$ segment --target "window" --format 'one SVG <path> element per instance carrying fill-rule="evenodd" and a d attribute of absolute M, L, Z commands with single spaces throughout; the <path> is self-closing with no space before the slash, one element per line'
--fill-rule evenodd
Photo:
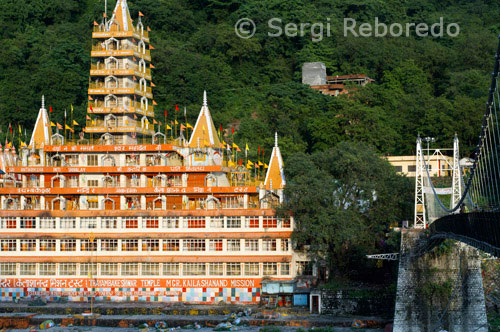
<path fill-rule="evenodd" d="M 87 182 L 87 186 L 90 187 L 99 187 L 99 180 L 91 179 L 93 180 L 88 180 Z"/>
<path fill-rule="evenodd" d="M 265 251 L 275 251 L 277 250 L 276 243 L 276 239 L 263 239 L 262 242 L 262 250 Z"/>
<path fill-rule="evenodd" d="M 76 274 L 76 270 L 77 264 L 75 263 L 60 263 L 59 266 L 59 275 L 68 276 L 75 276 Z"/>
<path fill-rule="evenodd" d="M 0 227 L 3 229 L 15 229 L 16 227 L 17 222 L 15 217 L 9 217 L 5 218 L 0 218 Z"/>
<path fill-rule="evenodd" d="M 40 263 L 39 266 L 39 274 L 42 276 L 52 276 L 56 275 L 56 263 Z"/>
<path fill-rule="evenodd" d="M 60 228 L 63 229 L 72 229 L 76 228 L 76 218 L 64 217 L 62 218 L 60 218 Z"/>
<path fill-rule="evenodd" d="M 93 277 L 97 275 L 97 264 L 95 263 L 81 263 L 80 266 L 80 276 L 91 277 Z"/>
<path fill-rule="evenodd" d="M 244 274 L 247 276 L 258 276 L 259 274 L 259 263 L 244 263 Z"/>
<path fill-rule="evenodd" d="M 214 276 L 223 276 L 224 272 L 223 267 L 223 263 L 209 263 L 209 275 Z"/>
<path fill-rule="evenodd" d="M 298 261 L 296 262 L 297 276 L 308 276 L 312 275 L 312 263 L 308 261 Z"/>
<path fill-rule="evenodd" d="M 263 275 L 266 276 L 273 276 L 277 275 L 278 271 L 277 267 L 277 263 L 263 263 Z"/>
<path fill-rule="evenodd" d="M 281 275 L 286 276 L 290 275 L 290 263 L 281 263 L 280 266 L 281 271 L 280 272 Z"/>
<path fill-rule="evenodd" d="M 20 263 L 20 275 L 25 275 L 23 276 L 30 275 L 36 275 L 36 263 Z"/>
<path fill-rule="evenodd" d="M 248 228 L 258 228 L 259 226 L 259 216 L 248 216 L 246 217 L 245 218 L 245 227 Z"/>
<path fill-rule="evenodd" d="M 263 228 L 277 228 L 277 221 L 276 217 L 268 216 L 264 216 L 263 219 Z"/>
<path fill-rule="evenodd" d="M 136 239 L 130 239 L 126 240 L 122 240 L 122 251 L 138 251 L 138 240 Z"/>
<path fill-rule="evenodd" d="M 179 263 L 164 263 L 163 266 L 163 275 L 168 276 L 178 276 L 180 272 L 180 267 Z"/>
<path fill-rule="evenodd" d="M 93 217 L 81 217 L 80 220 L 80 228 L 83 229 L 93 229 L 97 228 L 97 218 Z"/>
<path fill-rule="evenodd" d="M 40 251 L 56 251 L 56 240 L 54 239 L 40 239 Z"/>
<path fill-rule="evenodd" d="M 16 240 L 14 239 L 4 239 L 0 240 L 0 250 L 3 251 L 16 251 L 17 245 Z"/>
<path fill-rule="evenodd" d="M 210 217 L 210 228 L 224 228 L 224 221 L 223 217 L 219 217 L 221 216 L 217 217 Z"/>
<path fill-rule="evenodd" d="M 246 239 L 245 242 L 245 250 L 248 251 L 257 251 L 259 250 L 259 246 L 258 239 Z"/>
<path fill-rule="evenodd" d="M 142 251 L 159 251 L 159 247 L 160 247 L 158 239 L 143 239 L 142 242 Z"/>
<path fill-rule="evenodd" d="M 206 275 L 206 264 L 204 263 L 183 263 L 183 275 L 186 276 L 202 276 Z"/>
<path fill-rule="evenodd" d="M 123 218 L 122 219 L 122 228 L 125 228 L 129 229 L 134 228 L 138 228 L 138 218 L 136 217 L 125 217 Z"/>
<path fill-rule="evenodd" d="M 118 227 L 118 223 L 117 218 L 113 217 L 101 217 L 101 228 L 106 229 L 117 229 Z"/>
<path fill-rule="evenodd" d="M 122 263 L 121 266 L 121 275 L 124 276 L 137 276 L 139 273 L 139 264 L 137 263 Z"/>
<path fill-rule="evenodd" d="M 416 165 L 409 165 L 408 168 L 408 172 L 416 172 Z"/>
<path fill-rule="evenodd" d="M 118 251 L 118 240 L 116 239 L 101 239 L 101 250 L 104 251 Z"/>
<path fill-rule="evenodd" d="M 227 228 L 241 228 L 241 217 L 237 216 L 231 216 L 227 217 Z"/>
<path fill-rule="evenodd" d="M 179 228 L 179 221 L 177 217 L 163 217 L 162 227 L 165 228 Z"/>
<path fill-rule="evenodd" d="M 160 264 L 158 263 L 142 263 L 142 269 L 141 274 L 144 276 L 159 276 L 160 274 Z"/>
<path fill-rule="evenodd" d="M 117 276 L 118 274 L 118 263 L 101 263 L 100 266 L 100 274 L 103 276 Z"/>
<path fill-rule="evenodd" d="M 238 239 L 230 239 L 228 240 L 227 241 L 227 250 L 230 251 L 239 251 L 241 250 L 240 245 L 241 241 Z"/>
<path fill-rule="evenodd" d="M 222 251 L 223 249 L 223 240 L 221 239 L 210 239 L 209 242 L 209 251 Z"/>
<path fill-rule="evenodd" d="M 76 251 L 76 240 L 74 239 L 61 239 L 60 241 L 61 251 Z"/>
<path fill-rule="evenodd" d="M 184 223 L 184 228 L 205 228 L 205 217 L 185 217 L 184 220 L 183 225 Z"/>
<path fill-rule="evenodd" d="M 88 155 L 87 158 L 87 166 L 98 166 L 98 155 Z"/>
<path fill-rule="evenodd" d="M 97 251 L 97 240 L 90 241 L 89 239 L 82 239 L 81 241 L 80 239 L 81 246 L 80 244 L 81 250 L 82 251 Z"/>
<path fill-rule="evenodd" d="M 205 239 L 188 239 L 183 241 L 183 250 L 186 251 L 205 251 Z"/>
<path fill-rule="evenodd" d="M 21 251 L 35 251 L 36 249 L 36 240 L 34 239 L 21 239 L 20 242 L 20 247 Z"/>
<path fill-rule="evenodd" d="M 241 275 L 241 264 L 239 263 L 227 263 L 226 266 L 226 274 L 229 276 L 237 276 Z"/>
<path fill-rule="evenodd" d="M 283 251 L 287 252 L 289 249 L 289 239 L 281 239 L 281 251 Z"/>
<path fill-rule="evenodd" d="M 163 251 L 180 251 L 180 240 L 176 239 L 167 239 L 163 240 Z"/>
<path fill-rule="evenodd" d="M 27 229 L 35 229 L 36 227 L 36 218 L 34 217 L 21 217 L 20 220 L 20 228 Z"/>
<path fill-rule="evenodd" d="M 159 228 L 159 218 L 157 217 L 143 217 L 143 228 Z"/>
<path fill-rule="evenodd" d="M 279 220 L 282 228 L 290 228 L 291 226 L 291 219 L 290 217 L 286 217 L 284 218 L 280 218 Z"/>
<path fill-rule="evenodd" d="M 53 218 L 47 218 L 43 217 L 45 218 L 40 218 L 40 228 L 45 229 L 55 229 L 56 227 L 56 220 Z"/>
<path fill-rule="evenodd" d="M 5 276 L 12 276 L 16 275 L 16 263 L 0 263 L 0 275 Z"/>

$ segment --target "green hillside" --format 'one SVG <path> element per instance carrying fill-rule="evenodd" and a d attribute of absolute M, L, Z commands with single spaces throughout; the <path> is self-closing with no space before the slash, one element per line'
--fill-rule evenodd
<path fill-rule="evenodd" d="M 152 57 L 156 68 L 153 73 L 155 99 L 158 103 L 157 116 L 161 120 L 165 107 L 173 115 L 175 103 L 187 107 L 190 122 L 194 121 L 201 106 L 203 88 L 207 90 L 209 103 L 216 125 L 236 129 L 235 140 L 241 144 L 248 143 L 254 155 L 259 144 L 269 153 L 274 140 L 273 132 L 278 131 L 284 158 L 297 151 L 313 152 L 330 147 L 343 140 L 363 141 L 372 144 L 380 153 L 401 154 L 412 153 L 417 133 L 437 137 L 441 145 L 450 145 L 454 132 L 458 133 L 466 151 L 475 145 L 485 104 L 500 24 L 500 3 L 496 1 L 455 1 L 337 0 L 301 1 L 212 0 L 204 1 L 158 0 L 129 0 L 130 11 L 135 19 L 139 9 L 145 14 L 143 22 L 151 27 Z M 91 31 L 94 20 L 100 21 L 105 1 L 89 0 L 1 0 L 0 5 L 0 120 L 2 141 L 10 122 L 16 128 L 18 123 L 30 130 L 36 117 L 42 93 L 54 110 L 53 120 L 62 121 L 64 111 L 74 104 L 77 122 L 84 122 L 90 61 Z M 339 25 L 345 16 L 372 23 L 375 16 L 384 22 L 425 22 L 431 24 L 443 17 L 445 22 L 459 23 L 461 32 L 458 37 L 362 38 L 344 37 Z M 326 64 L 330 74 L 348 74 L 365 73 L 377 81 L 350 98 L 334 98 L 321 95 L 300 84 L 302 63 L 320 60 Z M 332 23 L 332 35 L 319 42 L 313 42 L 309 36 L 272 38 L 267 35 L 267 20 L 277 16 L 285 22 L 326 22 L 328 16 Z M 257 32 L 253 39 L 239 39 L 234 32 L 234 24 L 241 17 L 252 18 L 257 24 Z M 116 1 L 109 0 L 108 10 L 109 15 Z"/>

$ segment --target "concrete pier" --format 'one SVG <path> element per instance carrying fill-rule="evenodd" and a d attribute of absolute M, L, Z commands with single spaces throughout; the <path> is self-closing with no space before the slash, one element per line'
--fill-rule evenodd
<path fill-rule="evenodd" d="M 393 332 L 431 332 L 444 330 L 452 332 L 488 332 L 484 294 L 481 271 L 481 263 L 478 250 L 460 243 L 454 243 L 437 247 L 424 255 L 419 256 L 414 254 L 417 241 L 421 234 L 420 230 L 403 230 L 401 247 Z"/>

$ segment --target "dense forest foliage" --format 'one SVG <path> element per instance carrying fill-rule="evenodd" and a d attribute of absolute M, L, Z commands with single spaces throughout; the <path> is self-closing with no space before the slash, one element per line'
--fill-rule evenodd
<path fill-rule="evenodd" d="M 344 140 L 362 141 L 372 145 L 382 154 L 410 154 L 414 149 L 415 136 L 419 133 L 436 137 L 440 146 L 450 145 L 452 136 L 457 132 L 466 151 L 475 145 L 487 95 L 497 35 L 500 31 L 500 2 L 492 0 L 425 0 L 419 1 L 385 0 L 320 0 L 316 1 L 196 0 L 129 0 L 132 15 L 136 20 L 139 9 L 145 16 L 143 21 L 151 28 L 151 41 L 155 47 L 152 56 L 156 68 L 153 73 L 155 99 L 158 103 L 157 116 L 163 118 L 163 108 L 172 111 L 175 103 L 187 107 L 190 122 L 194 121 L 200 109 L 203 89 L 208 91 L 209 103 L 216 125 L 236 129 L 235 140 L 241 144 L 247 142 L 255 155 L 257 145 L 264 146 L 269 155 L 275 130 L 280 136 L 281 150 L 285 158 L 298 151 L 313 153 L 331 147 Z M 105 0 L 1 0 L 0 5 L 0 125 L 5 136 L 9 123 L 32 129 L 43 93 L 54 110 L 54 120 L 61 122 L 64 111 L 74 104 L 76 120 L 84 124 L 90 63 L 91 33 L 94 19 L 100 22 Z M 383 22 L 425 22 L 431 24 L 443 17 L 446 23 L 457 22 L 462 32 L 458 37 L 362 38 L 344 37 L 342 29 L 334 27 L 332 35 L 319 42 L 313 42 L 309 36 L 271 38 L 267 36 L 267 20 L 277 16 L 285 22 L 324 22 L 329 17 L 332 22 L 341 22 L 345 16 L 364 22 L 373 22 L 374 16 Z M 326 97 L 301 84 L 301 67 L 303 62 L 323 61 L 332 75 L 365 73 L 377 81 L 350 97 Z M 239 39 L 234 32 L 234 23 L 241 17 L 251 17 L 257 24 L 257 33 L 253 39 Z M 108 15 L 114 7 L 115 0 L 108 0 Z"/>

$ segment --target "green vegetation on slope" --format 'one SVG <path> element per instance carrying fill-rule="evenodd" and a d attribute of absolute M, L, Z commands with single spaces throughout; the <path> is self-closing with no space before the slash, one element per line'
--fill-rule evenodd
<path fill-rule="evenodd" d="M 292 153 L 300 151 L 314 152 L 328 148 L 344 140 L 362 141 L 374 145 L 380 153 L 403 154 L 413 153 L 416 133 L 437 137 L 442 145 L 449 145 L 456 131 L 469 151 L 476 141 L 485 102 L 496 43 L 496 34 L 500 32 L 500 3 L 496 1 L 396 1 L 323 0 L 314 2 L 299 0 L 278 1 L 234 0 L 229 1 L 129 0 L 132 16 L 136 19 L 139 8 L 145 15 L 144 21 L 152 30 L 155 94 L 158 118 L 163 118 L 163 109 L 173 110 L 174 103 L 187 106 L 190 122 L 194 121 L 200 109 L 203 89 L 207 89 L 210 104 L 216 124 L 236 128 L 235 140 L 241 143 L 248 141 L 253 158 L 259 144 L 265 148 L 268 155 L 273 142 L 273 132 L 278 131 L 285 160 Z M 31 129 L 43 94 L 54 109 L 54 120 L 61 122 L 65 108 L 75 105 L 76 121 L 83 123 L 87 99 L 86 95 L 90 63 L 91 29 L 94 20 L 100 21 L 104 1 L 92 0 L 5 0 L 0 2 L 0 122 L 4 136 L 9 122 Z M 325 22 L 328 16 L 332 22 L 342 22 L 344 17 L 352 17 L 361 22 L 372 22 L 376 16 L 383 22 L 437 22 L 442 15 L 446 23 L 457 22 L 462 31 L 458 37 L 428 38 L 364 38 L 344 37 L 339 26 L 333 28 L 332 36 L 316 43 L 305 37 L 269 38 L 265 29 L 268 18 L 279 17 L 285 22 Z M 325 61 L 330 74 L 366 73 L 377 81 L 350 98 L 333 98 L 324 96 L 300 84 L 302 63 L 312 61 Z M 258 31 L 254 38 L 245 40 L 236 37 L 233 24 L 242 16 L 256 20 Z M 108 15 L 116 1 L 109 0 Z"/>

